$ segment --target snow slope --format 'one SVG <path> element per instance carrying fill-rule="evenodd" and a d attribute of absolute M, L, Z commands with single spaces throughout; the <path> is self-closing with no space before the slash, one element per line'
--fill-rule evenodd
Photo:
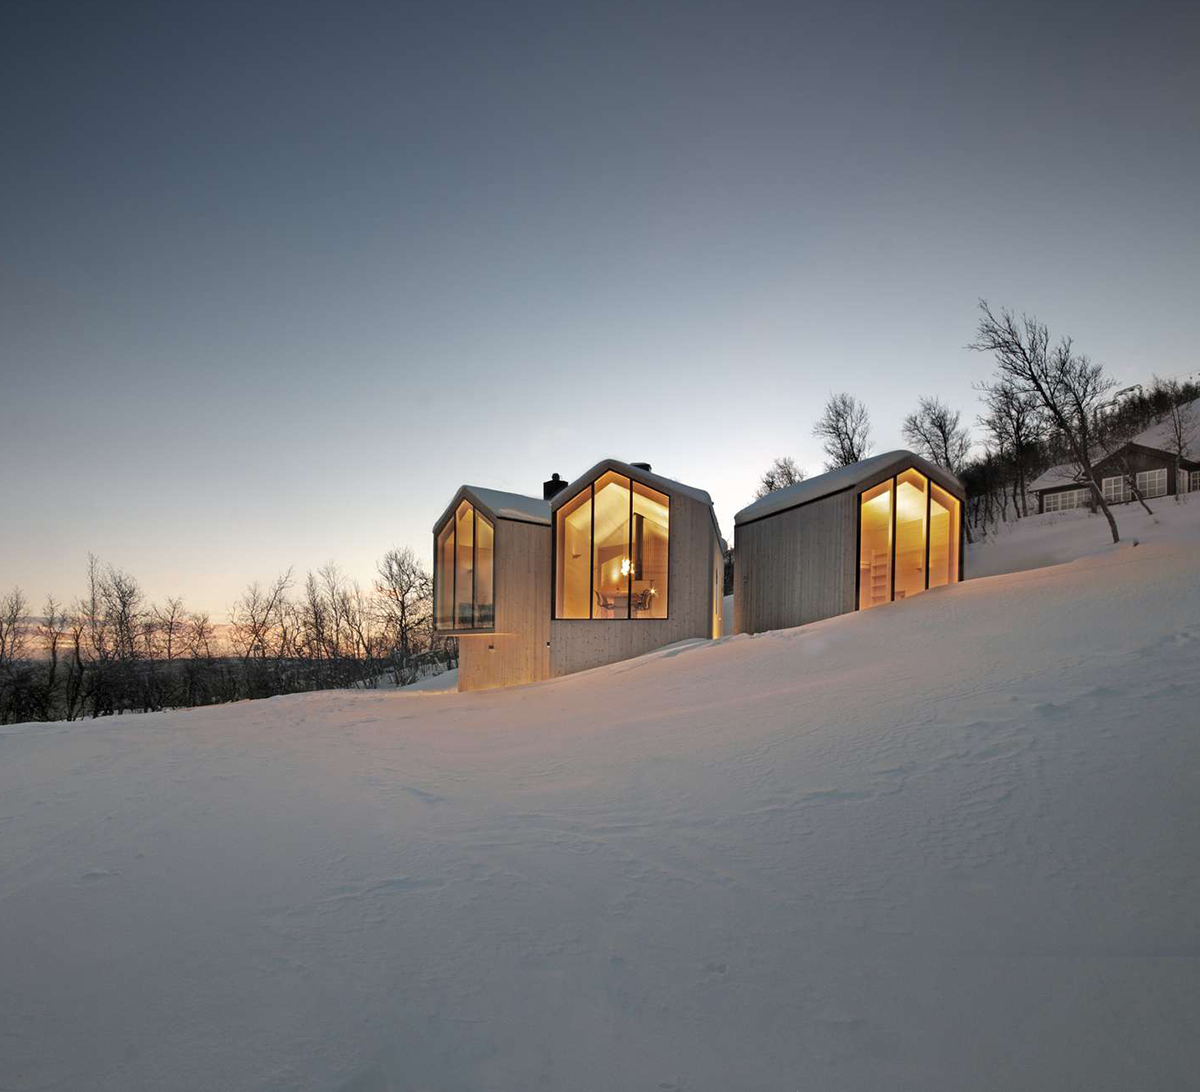
<path fill-rule="evenodd" d="M 1168 535 L 1059 566 L 987 578 L 801 629 L 685 646 L 534 687 L 486 693 L 331 692 L 180 713 L 0 729 L 0 1088 L 119 1090 L 677 1090 L 1113 1090 L 1194 1088 L 1200 1065 L 1199 777 L 1200 534 L 1184 519 Z"/>

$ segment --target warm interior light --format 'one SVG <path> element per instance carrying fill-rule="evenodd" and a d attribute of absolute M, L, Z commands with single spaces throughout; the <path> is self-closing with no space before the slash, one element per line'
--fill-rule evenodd
<path fill-rule="evenodd" d="M 625 576 L 629 574 L 631 566 L 630 560 L 627 558 L 623 558 L 621 562 L 620 569 L 621 575 Z"/>

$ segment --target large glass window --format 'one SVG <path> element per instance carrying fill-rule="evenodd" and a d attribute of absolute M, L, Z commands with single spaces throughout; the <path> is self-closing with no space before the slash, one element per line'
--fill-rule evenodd
<path fill-rule="evenodd" d="M 961 529 L 961 501 L 911 468 L 861 494 L 860 501 L 859 566 L 859 610 L 911 596 L 933 587 L 961 580 L 959 553 Z"/>
<path fill-rule="evenodd" d="M 937 485 L 931 483 L 929 558 L 929 588 L 959 581 L 959 544 L 961 509 L 959 501 Z"/>
<path fill-rule="evenodd" d="M 556 536 L 555 549 L 556 571 L 556 600 L 555 615 L 559 618 L 589 618 L 591 593 L 591 488 L 590 486 L 559 509 L 556 515 Z"/>
<path fill-rule="evenodd" d="M 608 471 L 558 509 L 555 515 L 555 617 L 562 619 L 645 619 L 668 617 L 669 497 L 614 471 Z"/>
<path fill-rule="evenodd" d="M 593 589 L 592 618 L 627 618 L 629 614 L 629 593 L 631 572 L 630 537 L 631 496 L 629 479 L 609 471 L 594 483 L 593 510 Z"/>
<path fill-rule="evenodd" d="M 903 599 L 926 589 L 926 548 L 927 482 L 925 477 L 915 470 L 909 469 L 896 478 L 896 545 L 894 598 Z"/>
<path fill-rule="evenodd" d="M 892 491 L 893 483 L 891 479 L 862 494 L 861 509 L 859 556 L 860 575 L 859 586 L 859 608 L 864 610 L 891 600 Z"/>
<path fill-rule="evenodd" d="M 436 607 L 435 626 L 440 629 L 453 629 L 454 611 L 454 542 L 455 524 L 452 517 L 437 535 L 437 546 L 435 558 Z"/>
<path fill-rule="evenodd" d="M 636 618 L 667 618 L 669 552 L 669 497 L 634 481 L 633 486 L 633 520 L 631 546 L 632 568 L 632 616 Z"/>
<path fill-rule="evenodd" d="M 494 526 L 465 499 L 438 532 L 436 538 L 434 577 L 435 589 L 435 628 L 448 630 L 491 628 L 494 624 Z"/>

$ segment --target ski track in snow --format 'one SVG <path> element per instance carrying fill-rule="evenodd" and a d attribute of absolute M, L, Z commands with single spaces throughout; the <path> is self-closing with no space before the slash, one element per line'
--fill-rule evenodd
<path fill-rule="evenodd" d="M 191 1090 L 703 1090 L 1184 1089 L 1200 1070 L 1200 936 L 1197 803 L 1200 736 L 1200 504 L 1140 528 L 1141 546 L 1100 547 L 1095 520 L 1032 525 L 971 555 L 997 570 L 1051 550 L 1091 554 L 1070 564 L 995 576 L 802 629 L 681 646 L 543 685 L 491 693 L 332 692 L 173 713 L 0 730 L 0 1089 Z"/>

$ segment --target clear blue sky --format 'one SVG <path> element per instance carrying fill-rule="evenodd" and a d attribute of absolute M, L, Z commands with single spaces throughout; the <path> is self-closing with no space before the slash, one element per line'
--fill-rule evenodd
<path fill-rule="evenodd" d="M 0 31 L 0 588 L 75 595 L 88 550 L 135 573 L 154 598 L 175 592 L 220 616 L 248 579 L 336 560 L 362 581 L 388 546 L 411 543 L 428 559 L 432 522 L 461 482 L 535 493 L 552 470 L 571 478 L 605 455 L 634 460 L 713 492 L 725 531 L 773 456 L 789 453 L 813 473 L 822 463 L 810 426 L 830 390 L 850 389 L 870 406 L 877 451 L 900 445 L 899 422 L 919 394 L 937 393 L 975 417 L 972 383 L 988 375 L 988 360 L 968 351 L 977 297 L 1036 312 L 1125 381 L 1200 367 L 1200 22 L 1195 4 L 438 3 L 64 4 L 46 1 L 5 4 Z"/>

